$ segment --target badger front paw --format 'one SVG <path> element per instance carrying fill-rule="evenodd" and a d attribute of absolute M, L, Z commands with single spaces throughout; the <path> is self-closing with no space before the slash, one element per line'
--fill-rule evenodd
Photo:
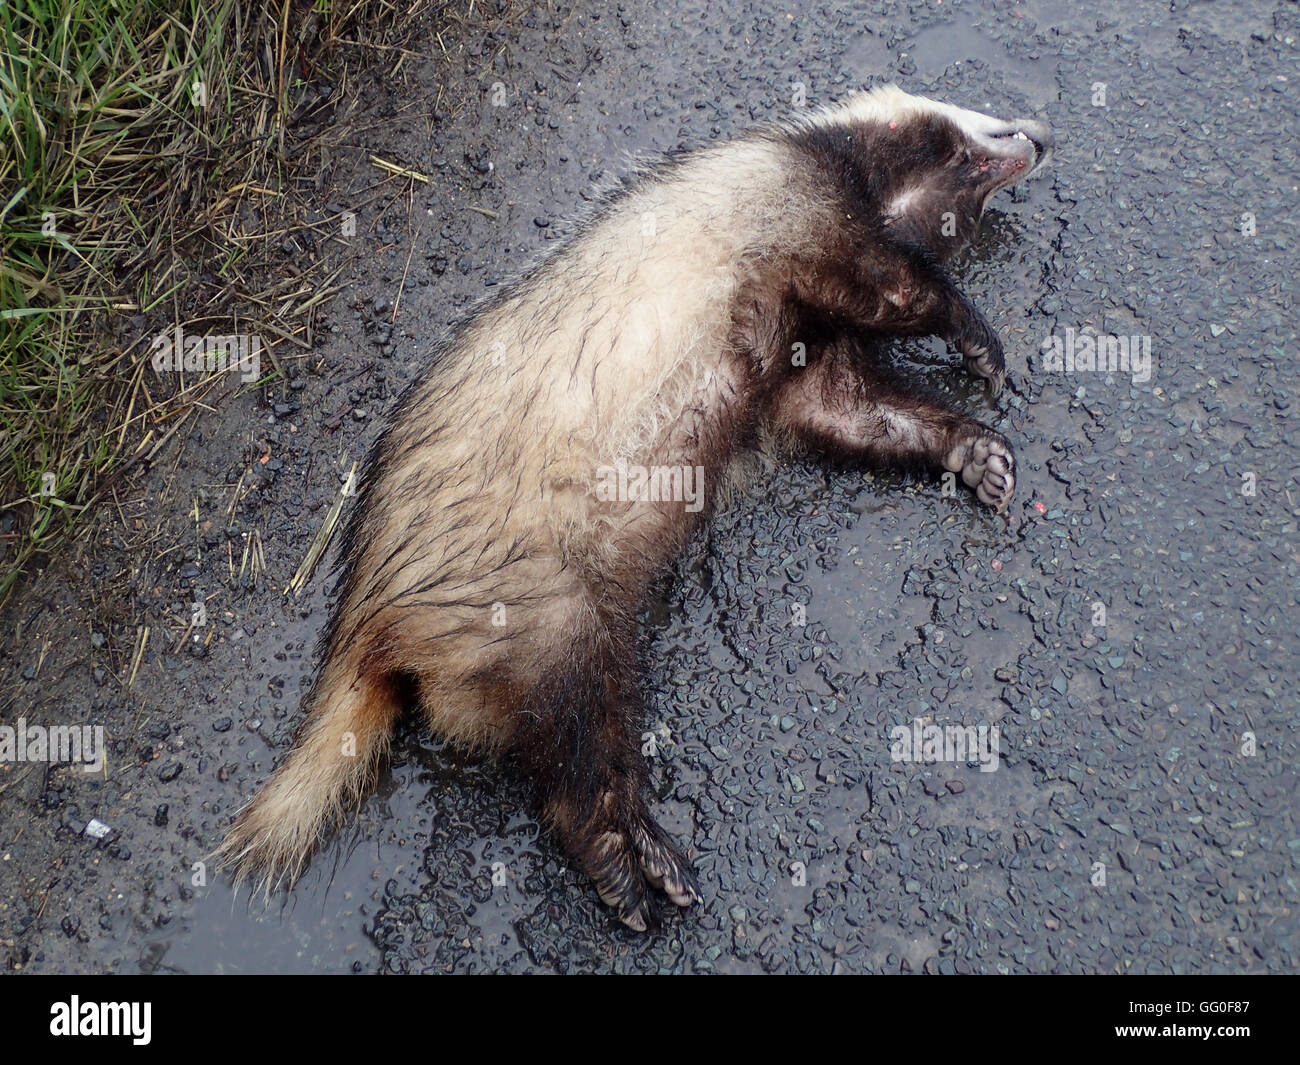
<path fill-rule="evenodd" d="M 1003 436 L 976 423 L 972 422 L 949 450 L 943 461 L 945 469 L 960 474 L 965 484 L 974 489 L 981 502 L 993 507 L 999 513 L 1004 512 L 1012 497 L 1015 485 L 1014 455 L 1010 444 Z"/>
<path fill-rule="evenodd" d="M 984 342 L 972 343 L 964 346 L 962 350 L 964 364 L 969 372 L 985 380 L 990 395 L 997 396 L 1002 389 L 1006 374 L 1004 353 L 1000 340 L 992 334 Z"/>

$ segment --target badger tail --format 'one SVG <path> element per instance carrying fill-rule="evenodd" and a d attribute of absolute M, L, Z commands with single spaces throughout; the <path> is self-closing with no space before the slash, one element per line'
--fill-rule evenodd
<path fill-rule="evenodd" d="M 298 879 L 322 834 L 336 825 L 348 808 L 357 804 L 373 779 L 378 763 L 386 752 L 401 703 L 393 676 L 359 670 L 345 653 L 343 662 L 327 663 L 306 702 L 307 714 L 292 752 L 273 773 L 256 796 L 240 811 L 216 855 L 221 866 L 233 869 L 236 884 L 244 880 L 265 880 L 267 891 Z"/>

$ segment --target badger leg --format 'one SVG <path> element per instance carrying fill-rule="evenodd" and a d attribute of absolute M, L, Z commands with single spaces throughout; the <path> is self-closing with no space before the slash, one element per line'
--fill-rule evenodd
<path fill-rule="evenodd" d="M 996 396 L 1002 390 L 1006 377 L 1005 355 L 1001 340 L 986 318 L 959 292 L 958 301 L 950 307 L 947 328 L 936 332 L 949 344 L 962 353 L 964 363 L 968 371 L 986 381 L 989 394 Z"/>
<path fill-rule="evenodd" d="M 958 473 L 981 501 L 1002 513 L 1010 502 L 1015 486 L 1013 450 L 1005 437 L 963 413 L 935 399 L 884 380 L 850 359 L 851 341 L 835 342 L 815 361 L 786 380 L 769 401 L 768 421 L 779 434 L 790 436 L 844 460 L 873 462 L 888 466 L 930 466 Z"/>
<path fill-rule="evenodd" d="M 543 684 L 528 694 L 511 741 L 513 749 L 532 772 L 540 788 L 546 818 L 561 837 L 567 854 L 592 878 L 600 896 L 631 929 L 645 931 L 658 923 L 651 889 L 662 891 L 677 905 L 686 906 L 701 899 L 689 862 L 652 817 L 643 798 L 648 776 L 638 741 L 642 709 L 635 687 L 634 646 L 630 624 L 620 639 L 607 632 L 593 632 L 568 644 L 565 664 L 558 664 Z"/>
<path fill-rule="evenodd" d="M 234 869 L 236 883 L 245 879 L 265 879 L 267 892 L 282 882 L 291 883 L 299 876 L 322 833 L 336 823 L 348 806 L 359 801 L 389 743 L 391 730 L 401 710 L 398 688 L 390 674 L 360 670 L 350 661 L 327 663 L 306 702 L 309 708 L 292 751 L 249 804 L 242 808 L 218 852 L 221 865 Z"/>
<path fill-rule="evenodd" d="M 841 320 L 859 330 L 894 335 L 935 335 L 962 354 L 966 369 L 984 380 L 993 396 L 1000 392 L 1005 380 L 1005 358 L 1002 342 L 983 314 L 944 272 L 927 249 L 899 242 L 861 260 L 857 276 L 848 284 L 844 278 L 817 278 L 794 289 L 800 302 Z"/>
<path fill-rule="evenodd" d="M 985 381 L 990 393 L 995 396 L 1002 390 L 1006 373 L 1004 349 L 1000 338 L 983 314 L 942 270 L 922 262 L 913 262 L 912 287 L 904 288 L 900 297 L 900 314 L 906 319 L 902 329 L 919 334 L 937 336 L 961 353 L 967 370 Z"/>

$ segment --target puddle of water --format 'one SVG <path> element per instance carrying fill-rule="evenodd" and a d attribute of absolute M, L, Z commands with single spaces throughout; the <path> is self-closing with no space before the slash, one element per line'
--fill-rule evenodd
<path fill-rule="evenodd" d="M 1053 70 L 1043 59 L 1015 58 L 1005 46 L 975 26 L 970 18 L 960 18 L 954 21 L 931 26 L 920 31 L 903 46 L 899 56 L 910 58 L 921 76 L 932 79 L 940 76 L 953 65 L 972 60 L 980 60 L 1003 75 L 1036 103 L 1044 104 L 1056 98 L 1057 86 Z"/>
<path fill-rule="evenodd" d="M 1094 8 L 1067 0 L 1028 0 L 1021 8 L 1025 15 L 1034 21 L 1039 31 L 1044 32 L 1053 31 L 1062 35 L 1074 33 L 1095 33 L 1099 14 Z"/>
<path fill-rule="evenodd" d="M 897 535 L 891 544 L 872 544 L 866 551 L 854 547 L 830 570 L 809 582 L 815 594 L 814 603 L 826 603 L 828 608 L 823 619 L 830 641 L 842 651 L 841 666 L 851 674 L 874 676 L 881 671 L 896 668 L 896 658 L 906 644 L 916 641 L 916 630 L 928 621 L 933 604 L 923 596 L 902 596 L 901 591 L 905 570 L 917 562 L 914 545 L 920 537 L 913 533 L 906 536 Z"/>
<path fill-rule="evenodd" d="M 151 940 L 140 961 L 141 969 L 193 973 L 277 973 L 375 971 L 380 954 L 367 934 L 368 920 L 378 908 L 378 900 L 388 881 L 414 886 L 422 881 L 419 856 L 406 841 L 413 835 L 428 835 L 428 810 L 421 810 L 421 766 L 409 761 L 386 772 L 357 815 L 317 851 L 306 874 L 290 893 L 273 896 L 269 904 L 246 886 L 236 892 L 227 877 L 210 873 L 208 886 L 197 889 L 193 908 L 179 928 Z"/>
<path fill-rule="evenodd" d="M 864 83 L 870 75 L 882 75 L 890 68 L 892 57 L 884 39 L 864 29 L 859 35 L 846 41 L 840 56 L 841 64 L 857 83 Z"/>
<path fill-rule="evenodd" d="M 335 870 L 331 861 L 338 858 L 339 849 L 327 847 L 305 877 L 289 896 L 273 896 L 269 903 L 246 886 L 236 894 L 224 878 L 201 890 L 183 925 L 172 934 L 151 939 L 139 959 L 140 972 L 288 974 L 310 972 L 335 973 L 375 970 L 379 953 L 364 932 L 357 907 L 379 888 L 369 877 L 374 866 L 395 867 L 402 857 L 401 847 L 365 847 L 351 846 Z M 349 835 L 356 840 L 355 828 Z"/>

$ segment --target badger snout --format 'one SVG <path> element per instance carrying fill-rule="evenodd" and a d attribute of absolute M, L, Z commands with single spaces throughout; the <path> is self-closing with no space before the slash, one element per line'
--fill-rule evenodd
<path fill-rule="evenodd" d="M 1013 122 L 1014 135 L 1024 137 L 1032 143 L 1035 153 L 1035 159 L 1030 169 L 1031 174 L 1042 168 L 1050 157 L 1054 146 L 1054 138 L 1050 128 L 1046 123 L 1029 119 L 1020 119 Z"/>
<path fill-rule="evenodd" d="M 1000 122 L 987 134 L 991 139 L 998 160 L 997 170 L 1006 174 L 996 187 L 1022 180 L 1041 169 L 1050 157 L 1054 139 L 1049 126 L 1045 122 L 1029 119 L 1017 119 L 1010 121 Z"/>

